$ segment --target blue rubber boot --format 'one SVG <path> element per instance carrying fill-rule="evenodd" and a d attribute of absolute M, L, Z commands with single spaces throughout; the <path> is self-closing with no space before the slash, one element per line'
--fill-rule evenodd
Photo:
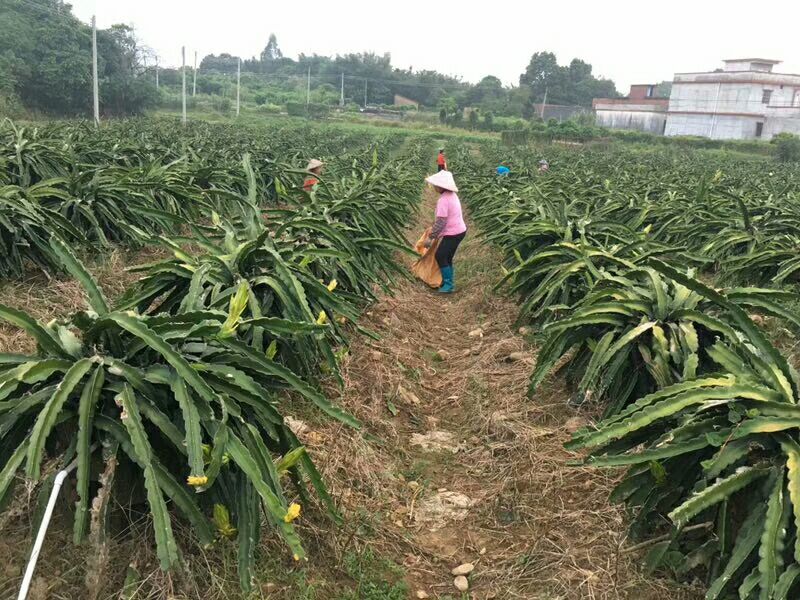
<path fill-rule="evenodd" d="M 439 293 L 452 293 L 454 290 L 454 271 L 452 266 L 447 267 L 441 267 L 442 280 L 443 279 L 442 285 L 439 289 Z"/>

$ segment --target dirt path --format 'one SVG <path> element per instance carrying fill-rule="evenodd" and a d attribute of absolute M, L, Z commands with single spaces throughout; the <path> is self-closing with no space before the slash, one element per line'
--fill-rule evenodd
<path fill-rule="evenodd" d="M 335 543 L 337 556 L 360 545 L 402 565 L 412 598 L 615 598 L 658 599 L 696 598 L 698 594 L 665 581 L 643 577 L 636 568 L 640 557 L 622 551 L 625 527 L 622 512 L 606 502 L 613 482 L 613 473 L 565 466 L 571 455 L 562 448 L 571 430 L 587 419 L 565 405 L 565 392 L 556 384 L 530 401 L 526 397 L 527 380 L 535 357 L 534 349 L 514 325 L 516 306 L 492 290 L 500 275 L 499 256 L 482 244 L 477 231 L 471 231 L 455 260 L 457 293 L 443 298 L 417 282 L 402 284 L 393 297 L 384 297 L 368 314 L 364 325 L 380 333 L 380 341 L 361 339 L 352 348 L 345 369 L 346 386 L 341 403 L 360 417 L 380 444 L 339 428 L 322 432 L 326 454 L 317 458 L 333 491 L 357 526 Z M 466 596 L 457 591 L 451 569 L 463 563 L 474 563 Z M 410 235 L 421 230 L 436 200 L 425 196 L 421 219 Z"/>

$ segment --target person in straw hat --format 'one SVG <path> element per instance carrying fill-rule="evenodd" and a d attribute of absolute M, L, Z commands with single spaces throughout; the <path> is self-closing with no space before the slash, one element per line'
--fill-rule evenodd
<path fill-rule="evenodd" d="M 435 256 L 442 274 L 442 286 L 438 289 L 442 293 L 451 293 L 455 290 L 453 260 L 459 245 L 466 235 L 467 228 L 463 218 L 461 203 L 456 193 L 458 190 L 451 172 L 443 170 L 427 178 L 426 182 L 432 185 L 439 195 L 435 215 L 435 221 L 425 245 L 429 248 L 436 239 L 440 240 Z"/>
<path fill-rule="evenodd" d="M 323 169 L 324 163 L 317 159 L 311 159 L 305 169 L 309 172 L 309 176 L 305 180 L 303 184 L 303 189 L 308 192 L 312 191 L 315 185 L 319 184 L 318 176 L 321 175 Z"/>

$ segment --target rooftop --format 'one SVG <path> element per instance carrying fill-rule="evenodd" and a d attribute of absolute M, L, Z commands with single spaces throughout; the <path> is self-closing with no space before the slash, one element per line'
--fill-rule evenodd
<path fill-rule="evenodd" d="M 737 59 L 727 59 L 723 60 L 724 63 L 735 62 L 755 62 L 776 65 L 781 63 L 781 60 L 768 59 L 760 58 L 739 58 Z"/>

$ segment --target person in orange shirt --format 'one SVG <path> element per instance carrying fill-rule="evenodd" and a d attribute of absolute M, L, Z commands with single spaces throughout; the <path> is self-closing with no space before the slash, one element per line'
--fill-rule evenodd
<path fill-rule="evenodd" d="M 309 176 L 304 180 L 303 189 L 308 192 L 312 191 L 315 186 L 319 183 L 318 176 L 320 176 L 322 172 L 324 164 L 323 162 L 317 159 L 313 159 L 309 161 L 306 169 L 309 173 Z"/>
<path fill-rule="evenodd" d="M 447 171 L 447 166 L 446 159 L 444 153 L 444 149 L 440 147 L 437 159 L 437 163 L 438 171 Z"/>

